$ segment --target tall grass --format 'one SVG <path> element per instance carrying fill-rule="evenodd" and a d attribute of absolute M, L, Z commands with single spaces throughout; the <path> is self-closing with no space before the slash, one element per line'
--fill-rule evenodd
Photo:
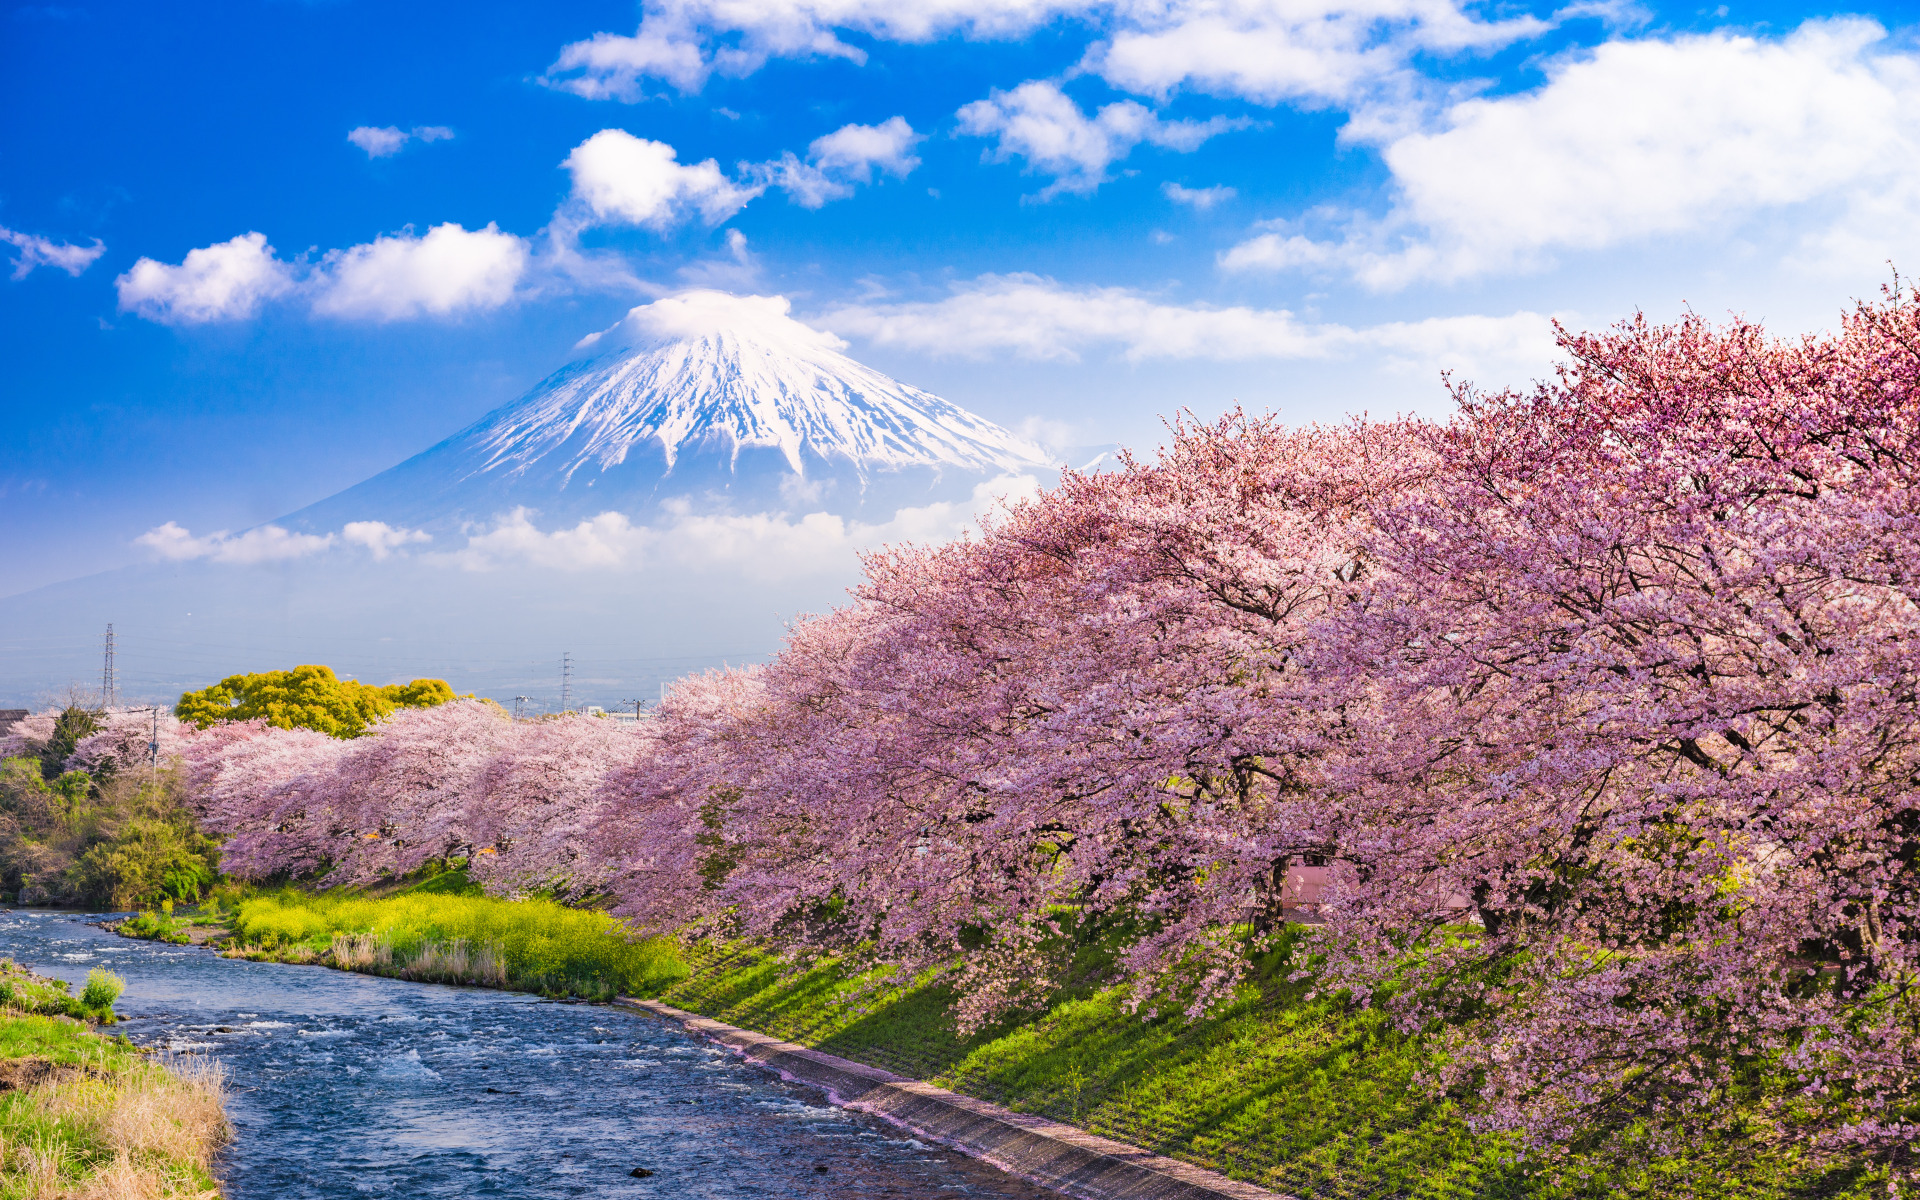
<path fill-rule="evenodd" d="M 687 970 L 669 939 L 635 939 L 620 922 L 601 913 L 571 908 L 543 899 L 511 901 L 488 897 L 413 892 L 381 898 L 342 893 L 307 894 L 290 890 L 241 899 L 229 923 L 237 944 L 285 958 L 325 961 L 344 969 L 409 978 L 597 998 L 619 994 L 650 995 L 685 976 Z"/>
<path fill-rule="evenodd" d="M 93 1036 L 73 1021 L 41 1016 L 0 1016 L 0 1067 L 12 1086 L 0 1093 L 0 1200 L 161 1200 L 166 1197 L 217 1198 L 219 1188 L 211 1170 L 215 1153 L 230 1133 L 224 1110 L 224 1082 L 216 1064 L 193 1061 L 166 1063 L 144 1059 L 126 1042 Z"/>

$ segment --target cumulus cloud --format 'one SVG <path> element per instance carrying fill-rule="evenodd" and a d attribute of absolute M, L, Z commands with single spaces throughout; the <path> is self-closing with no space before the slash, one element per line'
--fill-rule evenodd
<path fill-rule="evenodd" d="M 341 542 L 365 548 L 375 560 L 384 560 L 396 551 L 408 545 L 428 542 L 432 537 L 424 531 L 391 526 L 381 521 L 346 522 L 340 533 Z"/>
<path fill-rule="evenodd" d="M 697 289 L 677 293 L 631 309 L 618 324 L 580 339 L 574 349 L 625 343 L 658 344 L 734 331 L 751 334 L 756 340 L 803 350 L 843 350 L 848 345 L 843 339 L 791 317 L 791 304 L 784 296 L 738 295 L 707 289 Z"/>
<path fill-rule="evenodd" d="M 391 321 L 428 315 L 441 316 L 498 308 L 509 301 L 527 266 L 528 248 L 522 238 L 500 231 L 494 223 L 473 231 L 453 223 L 444 223 L 417 237 L 407 232 L 327 254 L 317 275 L 313 310 L 321 315 Z"/>
<path fill-rule="evenodd" d="M 169 265 L 144 257 L 116 281 L 121 309 L 164 324 L 194 324 L 254 317 L 264 301 L 288 295 L 308 299 L 314 313 L 335 317 L 389 321 L 431 316 L 444 317 L 496 308 L 508 302 L 528 266 L 528 243 L 490 224 L 474 231 L 446 222 L 418 237 L 407 231 L 327 254 L 301 278 L 292 264 L 279 260 L 263 234 L 254 232 L 189 252 L 181 264 Z"/>
<path fill-rule="evenodd" d="M 1394 94 L 1408 83 L 1409 63 L 1420 54 L 1494 49 L 1545 32 L 1547 23 L 1528 16 L 1485 22 L 1448 0 L 1381 0 L 1375 4 L 1330 0 L 1177 0 L 1168 4 L 1125 4 L 1111 36 L 1088 51 L 1083 66 L 1119 89 L 1161 97 L 1181 88 L 1272 105 L 1292 101 L 1358 107 Z"/>
<path fill-rule="evenodd" d="M 912 151 L 924 137 L 916 133 L 902 116 L 896 116 L 876 125 L 849 124 L 812 142 L 808 150 L 813 162 L 824 170 L 838 171 L 861 182 L 868 181 L 875 166 L 902 179 L 921 163 Z"/>
<path fill-rule="evenodd" d="M 196 536 L 175 522 L 169 521 L 133 539 L 136 544 L 149 548 L 162 558 L 171 561 L 205 559 L 216 562 L 243 565 L 296 559 L 323 551 L 335 542 L 334 536 L 296 533 L 275 525 L 266 525 L 235 535 L 223 530 L 204 536 Z"/>
<path fill-rule="evenodd" d="M 1455 0 L 877 0 L 655 0 L 632 37 L 606 33 L 564 46 L 543 82 L 588 98 L 638 101 L 651 77 L 686 93 L 700 90 L 711 75 L 742 76 L 757 70 L 771 58 L 837 58 L 864 63 L 865 53 L 839 36 L 846 31 L 885 41 L 919 43 L 955 34 L 977 40 L 1020 36 L 1060 18 L 1075 20 L 1103 36 L 1090 47 L 1082 66 L 1122 89 L 1161 97 L 1182 88 L 1273 103 L 1289 100 L 1353 103 L 1401 78 L 1415 56 L 1495 48 L 1544 31 L 1546 24 L 1529 16 L 1488 23 Z"/>
<path fill-rule="evenodd" d="M 812 141 L 806 162 L 790 152 L 777 160 L 752 169 L 766 184 L 786 190 L 793 202 L 815 210 L 829 201 L 852 195 L 855 184 L 871 182 L 875 168 L 903 179 L 921 163 L 912 151 L 925 136 L 915 132 L 903 117 L 897 116 L 876 125 L 850 124 Z"/>
<path fill-rule="evenodd" d="M 793 516 L 784 513 L 722 514 L 696 512 L 684 499 L 664 504 L 664 519 L 654 525 L 635 524 L 626 514 L 608 511 L 568 527 L 542 530 L 525 507 L 501 516 L 488 530 L 470 535 L 466 547 L 436 558 L 472 571 L 524 568 L 566 572 L 655 569 L 689 572 L 723 570 L 766 582 L 846 572 L 860 550 L 891 543 L 944 541 L 976 525 L 978 516 L 1003 500 L 1034 494 L 1039 482 L 1031 476 L 1006 476 L 978 484 L 968 502 L 945 502 L 902 509 L 886 523 L 862 523 L 824 512 Z"/>
<path fill-rule="evenodd" d="M 1220 261 L 1228 269 L 1339 268 L 1378 288 L 1393 288 L 1421 278 L 1447 280 L 1547 266 L 1559 252 L 1604 249 L 1664 235 L 1717 236 L 1767 213 L 1794 213 L 1803 230 L 1802 258 L 1865 267 L 1919 241 L 1913 233 L 1920 206 L 1920 56 L 1881 49 L 1886 30 L 1870 20 L 1810 21 L 1783 39 L 1764 39 L 1731 33 L 1612 41 L 1551 67 L 1546 84 L 1528 93 L 1463 101 L 1448 108 L 1434 128 L 1389 139 L 1382 148 L 1397 197 L 1385 220 L 1354 219 L 1344 234 L 1314 239 L 1298 228 L 1270 229 L 1230 250 Z"/>
<path fill-rule="evenodd" d="M 400 152 L 409 141 L 431 142 L 450 139 L 456 136 L 451 128 L 443 126 L 417 126 L 407 131 L 394 126 L 382 127 L 359 126 L 353 129 L 347 134 L 347 140 L 365 152 L 370 159 L 392 156 Z"/>
<path fill-rule="evenodd" d="M 1182 152 L 1191 152 L 1213 136 L 1248 124 L 1219 116 L 1206 121 L 1166 121 L 1136 101 L 1121 101 L 1104 106 L 1091 118 L 1052 81 L 1034 80 L 1009 91 L 994 90 L 989 98 L 964 105 L 957 113 L 962 133 L 998 139 L 991 157 L 1000 162 L 1017 156 L 1026 159 L 1030 169 L 1056 177 L 1040 194 L 1045 199 L 1061 192 L 1090 193 L 1107 180 L 1107 168 L 1143 142 Z"/>
<path fill-rule="evenodd" d="M 813 324 L 884 346 L 940 356 L 981 357 L 1005 355 L 1035 360 L 1074 361 L 1094 349 L 1117 351 L 1125 360 L 1202 360 L 1219 361 L 1331 359 L 1362 354 L 1384 355 L 1390 363 L 1424 370 L 1441 367 L 1505 374 L 1518 364 L 1532 364 L 1532 375 L 1545 374 L 1555 350 L 1549 317 L 1527 311 L 1501 317 L 1461 316 L 1361 327 L 1304 320 L 1286 310 L 1170 304 L 1124 288 L 1069 287 L 1036 275 L 982 276 L 938 301 L 865 302 L 820 313 Z"/>
<path fill-rule="evenodd" d="M 681 164 L 672 145 L 633 136 L 620 129 L 604 129 L 574 148 L 562 165 L 571 172 L 573 199 L 597 220 L 665 229 L 695 214 L 709 224 L 717 224 L 735 213 L 764 189 L 764 185 L 743 185 L 725 176 L 714 159 L 692 164 Z"/>
<path fill-rule="evenodd" d="M 290 291 L 294 284 L 289 266 L 277 259 L 264 234 L 251 232 L 223 242 L 189 251 L 181 264 L 170 265 L 142 256 L 129 271 L 116 278 L 120 309 L 161 323 L 192 324 L 249 318 L 255 314 L 263 301 Z"/>
<path fill-rule="evenodd" d="M 542 79 L 545 85 L 590 99 L 612 99 L 633 103 L 643 98 L 642 80 L 651 77 L 665 80 L 682 92 L 696 92 L 702 88 L 713 66 L 696 33 L 678 23 L 648 17 L 633 37 L 599 32 L 589 39 L 565 45 Z"/>
<path fill-rule="evenodd" d="M 47 238 L 13 230 L 0 225 L 0 241 L 13 245 L 17 252 L 12 278 L 16 280 L 23 279 L 39 266 L 47 266 L 62 270 L 75 277 L 82 273 L 105 252 L 106 248 L 97 237 L 89 247 L 51 241 Z"/>
<path fill-rule="evenodd" d="M 1238 195 L 1235 188 L 1224 186 L 1214 186 L 1203 188 L 1189 188 L 1174 182 L 1167 182 L 1162 185 L 1162 192 L 1169 200 L 1203 211 L 1210 210 L 1216 205 Z"/>

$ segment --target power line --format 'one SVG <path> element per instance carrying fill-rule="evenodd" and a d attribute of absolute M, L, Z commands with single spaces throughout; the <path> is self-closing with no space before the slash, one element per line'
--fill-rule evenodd
<path fill-rule="evenodd" d="M 571 711 L 570 692 L 572 670 L 571 655 L 569 651 L 563 654 L 560 712 L 564 713 Z"/>

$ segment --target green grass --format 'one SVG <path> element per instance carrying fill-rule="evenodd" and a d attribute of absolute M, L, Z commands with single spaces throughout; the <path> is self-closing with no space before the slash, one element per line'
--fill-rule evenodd
<path fill-rule="evenodd" d="M 1310 982 L 1289 983 L 1277 963 L 1230 1007 L 1201 1022 L 1130 1014 L 1117 990 L 1070 986 L 1048 1011 L 960 1038 L 951 1019 L 952 993 L 932 979 L 897 981 L 885 970 L 858 972 L 829 959 L 797 972 L 751 947 L 736 945 L 696 955 L 692 974 L 659 996 L 665 1003 L 1027 1112 L 1043 1115 L 1297 1197 L 1697 1197 L 1730 1200 L 1885 1196 L 1885 1175 L 1808 1161 L 1796 1150 L 1749 1141 L 1702 1142 L 1681 1155 L 1630 1168 L 1588 1158 L 1550 1172 L 1527 1164 L 1508 1137 L 1474 1134 L 1459 1104 L 1416 1086 L 1432 1052 L 1421 1040 L 1396 1033 L 1377 1010 L 1350 1007 L 1340 996 L 1309 997 Z"/>
<path fill-rule="evenodd" d="M 134 916 L 108 926 L 112 931 L 125 936 L 174 944 L 190 944 L 190 939 L 187 930 L 195 923 L 191 917 L 174 916 L 171 912 L 143 911 Z"/>
<path fill-rule="evenodd" d="M 31 975 L 0 959 L 0 1074 L 8 1085 L 0 1094 L 0 1200 L 62 1196 L 216 1196 L 218 1184 L 211 1171 L 213 1154 L 227 1133 L 218 1075 L 190 1067 L 180 1072 L 145 1057 L 123 1038 L 99 1036 L 71 1017 L 47 1014 L 73 1002 L 61 984 Z M 118 982 L 105 971 L 95 971 L 88 985 L 108 1012 Z"/>
<path fill-rule="evenodd" d="M 0 1009 L 112 1024 L 117 1020 L 112 1005 L 124 987 L 124 982 L 109 972 L 97 968 L 89 973 L 88 986 L 80 997 L 69 995 L 70 985 L 65 981 L 30 974 L 10 959 L 0 958 Z"/>
<path fill-rule="evenodd" d="M 543 994 L 608 999 L 617 994 L 651 995 L 687 972 L 671 940 L 632 938 L 611 916 L 539 899 L 512 901 L 471 894 L 463 876 L 455 871 L 395 895 L 380 897 L 342 891 L 316 894 L 287 890 L 239 898 L 227 918 L 238 953 L 289 961 L 320 961 L 381 974 L 508 987 Z"/>

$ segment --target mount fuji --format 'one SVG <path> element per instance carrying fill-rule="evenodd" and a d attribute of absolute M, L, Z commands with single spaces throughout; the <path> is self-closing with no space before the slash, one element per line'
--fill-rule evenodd
<path fill-rule="evenodd" d="M 579 356 L 517 400 L 400 465 L 277 522 L 302 532 L 321 533 L 367 519 L 426 531 L 438 538 L 524 507 L 546 522 L 570 523 L 612 510 L 640 519 L 671 498 L 713 512 L 821 511 L 866 521 L 886 521 L 901 507 L 964 499 L 985 479 L 1053 472 L 1059 465 L 1041 448 L 935 395 L 907 386 L 842 354 L 843 341 L 792 319 L 785 299 L 694 290 L 635 308 L 615 327 L 582 340 Z"/>
<path fill-rule="evenodd" d="M 555 706 L 563 656 L 570 662 L 573 701 L 612 705 L 651 695 L 661 681 L 723 662 L 749 662 L 774 652 L 791 617 L 839 605 L 860 574 L 858 551 L 884 542 L 945 540 L 998 498 L 1053 481 L 1059 465 L 1041 448 L 964 409 L 851 360 L 839 339 L 792 319 L 785 299 L 693 290 L 656 300 L 578 344 L 575 358 L 520 398 L 395 467 L 261 527 L 197 536 L 169 521 L 139 538 L 156 560 L 0 599 L 0 702 L 40 704 L 99 674 L 100 631 L 113 622 L 124 697 L 160 701 L 234 672 L 320 661 L 370 682 L 441 676 L 468 690 Z"/>

